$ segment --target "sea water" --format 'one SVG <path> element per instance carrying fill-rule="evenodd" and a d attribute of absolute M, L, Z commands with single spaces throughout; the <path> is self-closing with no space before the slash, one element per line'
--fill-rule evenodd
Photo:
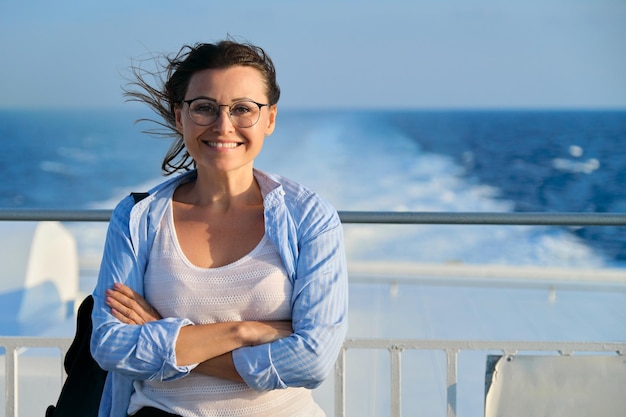
<path fill-rule="evenodd" d="M 267 139 L 255 167 L 296 179 L 324 196 L 339 210 L 466 212 L 626 212 L 626 111 L 462 111 L 280 110 L 275 133 Z M 0 137 L 3 141 L 0 168 L 0 207 L 55 209 L 110 208 L 131 191 L 145 191 L 164 179 L 159 166 L 169 144 L 167 139 L 150 137 L 140 132 L 153 126 L 132 121 L 149 115 L 137 110 L 5 110 L 0 112 Z M 388 285 L 351 283 L 350 337 L 443 339 L 620 341 L 626 333 L 625 292 L 564 290 L 553 296 L 546 289 L 450 285 L 401 285 L 391 292 Z M 616 227 L 459 226 L 423 225 L 346 225 L 346 248 L 350 264 L 368 261 L 506 265 L 581 268 L 625 267 L 626 258 L 626 230 Z M 348 358 L 349 415 L 386 415 L 389 408 L 388 385 L 389 364 L 384 352 L 353 352 Z M 427 415 L 445 415 L 445 386 L 442 357 L 412 352 L 406 356 L 408 383 L 420 395 L 405 395 L 407 415 L 419 410 Z M 81 290 L 86 293 L 93 289 L 106 224 L 66 224 L 78 241 L 81 260 Z M 459 407 L 467 411 L 481 408 L 483 361 L 460 362 L 460 373 L 471 374 L 469 392 L 459 391 Z M 331 393 L 320 394 L 327 410 Z"/>

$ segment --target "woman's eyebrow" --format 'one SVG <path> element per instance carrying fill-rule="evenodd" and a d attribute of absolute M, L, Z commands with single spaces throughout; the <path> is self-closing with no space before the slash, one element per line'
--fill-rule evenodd
<path fill-rule="evenodd" d="M 247 96 L 244 96 L 240 97 L 234 98 L 230 100 L 231 103 L 235 103 L 241 101 L 256 101 Z M 203 99 L 205 99 L 214 102 L 217 104 L 219 104 L 217 100 L 214 98 L 201 95 L 184 101 Z"/>
<path fill-rule="evenodd" d="M 213 98 L 200 95 L 202 96 L 198 96 L 184 101 L 196 100 L 201 99 L 205 99 L 217 103 L 217 100 Z"/>

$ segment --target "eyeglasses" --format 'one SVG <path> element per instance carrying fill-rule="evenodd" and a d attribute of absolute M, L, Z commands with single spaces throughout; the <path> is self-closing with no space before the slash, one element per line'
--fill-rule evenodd
<path fill-rule="evenodd" d="M 260 119 L 261 108 L 271 104 L 261 104 L 251 100 L 241 100 L 229 105 L 225 104 L 219 104 L 212 100 L 202 97 L 189 100 L 182 100 L 182 102 L 188 104 L 188 112 L 189 116 L 194 123 L 201 126 L 207 126 L 213 124 L 219 117 L 221 111 L 221 107 L 227 107 L 229 117 L 232 123 L 238 127 L 243 128 L 253 127 Z"/>

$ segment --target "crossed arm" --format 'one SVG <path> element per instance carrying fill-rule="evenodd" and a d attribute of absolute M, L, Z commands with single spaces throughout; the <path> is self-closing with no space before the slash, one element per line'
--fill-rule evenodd
<path fill-rule="evenodd" d="M 188 326 L 181 328 L 175 347 L 177 365 L 181 366 L 200 363 L 193 371 L 204 374 L 244 382 L 235 368 L 232 357 L 232 350 L 245 346 L 252 346 L 272 342 L 281 338 L 289 336 L 292 332 L 292 326 L 290 321 L 243 321 L 217 323 Z M 158 311 L 148 304 L 146 300 L 126 285 L 115 283 L 113 288 L 106 290 L 106 305 L 111 308 L 111 314 L 123 323 L 133 325 L 142 325 L 162 318 Z"/>

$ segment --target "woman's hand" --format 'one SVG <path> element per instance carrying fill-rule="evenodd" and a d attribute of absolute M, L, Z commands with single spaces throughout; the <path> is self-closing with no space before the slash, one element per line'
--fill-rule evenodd
<path fill-rule="evenodd" d="M 274 341 L 288 336 L 293 333 L 292 325 L 292 321 L 266 321 L 262 322 L 256 321 L 248 321 L 246 322 L 242 322 L 241 330 L 242 339 L 246 341 L 248 345 L 252 346 L 266 343 L 270 343 Z"/>
<path fill-rule="evenodd" d="M 123 323 L 128 324 L 141 325 L 153 321 L 158 320 L 162 318 L 158 311 L 148 304 L 144 298 L 127 286 L 119 283 L 115 283 L 113 288 L 106 291 L 106 303 L 111 309 L 111 314 Z"/>

